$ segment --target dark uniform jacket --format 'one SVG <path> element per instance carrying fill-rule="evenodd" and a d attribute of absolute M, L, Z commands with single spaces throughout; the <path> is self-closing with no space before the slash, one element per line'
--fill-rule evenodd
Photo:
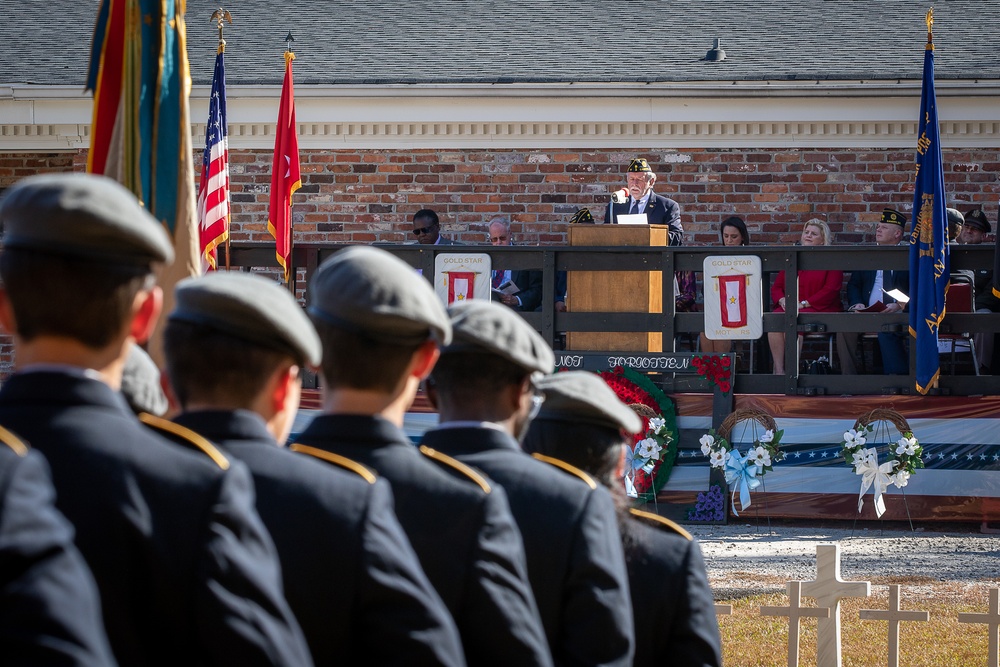
<path fill-rule="evenodd" d="M 847 285 L 847 295 L 848 307 L 858 303 L 864 303 L 867 307 L 876 278 L 876 270 L 860 270 L 852 272 Z M 883 288 L 886 292 L 897 289 L 908 295 L 909 291 L 909 271 L 898 271 L 883 270 Z M 878 298 L 883 304 L 896 303 L 894 299 L 883 292 Z"/>
<path fill-rule="evenodd" d="M 72 542 L 73 529 L 54 506 L 54 493 L 44 458 L 7 433 L 0 433 L 0 588 L 0 663 L 9 666 L 67 665 L 103 667 L 115 665 L 101 620 L 98 593 L 90 572 Z"/>
<path fill-rule="evenodd" d="M 244 462 L 253 474 L 259 512 L 274 540 L 281 560 L 286 596 L 303 629 L 317 665 L 463 664 L 462 649 L 453 621 L 424 574 L 392 510 L 393 497 L 388 483 L 348 460 L 331 462 L 292 452 L 278 446 L 257 413 L 239 410 L 190 412 L 180 415 L 175 421 L 218 444 L 227 454 Z"/>
<path fill-rule="evenodd" d="M 379 417 L 355 415 L 324 415 L 316 418 L 298 438 L 294 448 L 303 445 L 333 452 L 365 464 L 390 481 L 395 498 L 396 513 L 430 579 L 457 622 L 469 665 L 547 665 L 552 663 L 527 576 L 522 543 L 502 489 L 492 486 L 480 475 L 449 459 L 419 451 L 395 425 Z"/>
<path fill-rule="evenodd" d="M 496 428 L 440 428 L 426 433 L 422 443 L 481 470 L 505 490 L 524 541 L 529 576 L 556 665 L 630 665 L 633 653 L 633 625 L 626 569 L 612 498 L 606 490 L 598 487 L 587 475 L 567 465 L 564 470 L 526 455 L 512 437 Z"/>
<path fill-rule="evenodd" d="M 305 640 L 281 593 L 281 576 L 275 549 L 254 508 L 253 483 L 245 465 L 182 448 L 145 429 L 131 413 L 124 399 L 102 382 L 75 370 L 26 372 L 11 377 L 0 390 L 0 424 L 21 435 L 48 458 L 57 495 L 56 505 L 76 529 L 76 544 L 93 572 L 100 593 L 106 630 L 117 660 L 123 665 L 311 665 Z"/>
<path fill-rule="evenodd" d="M 511 281 L 519 288 L 519 292 L 515 295 L 520 299 L 521 303 L 517 310 L 528 312 L 536 310 L 541 304 L 543 275 L 541 271 L 525 270 L 511 270 Z"/>
<path fill-rule="evenodd" d="M 647 224 L 668 225 L 669 246 L 677 246 L 682 244 L 683 234 L 683 229 L 680 219 L 680 206 L 673 200 L 651 192 L 643 213 L 647 216 Z M 623 204 L 609 203 L 605 213 L 605 224 L 617 224 L 617 216 L 629 214 L 633 203 L 631 194 Z"/>
<path fill-rule="evenodd" d="M 667 664 L 678 667 L 722 667 L 721 643 L 714 603 L 701 550 L 697 542 L 675 524 L 653 514 L 632 510 L 624 528 L 627 564 L 635 623 L 636 648 L 634 666 L 641 667 Z"/>

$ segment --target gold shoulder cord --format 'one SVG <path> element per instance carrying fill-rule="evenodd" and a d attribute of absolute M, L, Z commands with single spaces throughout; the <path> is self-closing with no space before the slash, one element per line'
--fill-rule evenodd
<path fill-rule="evenodd" d="M 140 413 L 138 417 L 141 422 L 149 427 L 178 437 L 189 443 L 195 448 L 208 456 L 220 469 L 227 470 L 230 466 L 227 457 L 211 442 L 199 434 L 185 427 L 147 413 Z"/>
<path fill-rule="evenodd" d="M 597 484 L 591 476 L 582 470 L 562 460 L 536 453 L 531 456 L 538 460 L 563 470 L 577 477 L 586 483 L 592 490 L 597 488 Z"/>
<path fill-rule="evenodd" d="M 357 462 L 345 457 L 320 449 L 296 443 L 288 447 L 292 451 L 300 453 L 328 462 L 355 473 L 364 479 L 370 484 L 374 484 L 377 479 L 376 475 L 367 467 Z"/>
<path fill-rule="evenodd" d="M 419 451 L 426 456 L 434 460 L 450 467 L 464 475 L 470 479 L 475 483 L 488 495 L 491 491 L 491 487 L 485 478 L 475 470 L 469 466 L 454 458 L 424 445 L 420 445 Z"/>

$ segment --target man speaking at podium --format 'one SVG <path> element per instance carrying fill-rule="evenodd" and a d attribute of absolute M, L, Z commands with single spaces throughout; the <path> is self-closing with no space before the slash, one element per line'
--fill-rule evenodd
<path fill-rule="evenodd" d="M 673 200 L 654 193 L 653 186 L 656 180 L 656 175 L 645 158 L 634 158 L 627 168 L 627 197 L 620 203 L 616 202 L 617 197 L 613 197 L 607 206 L 604 223 L 609 224 L 624 224 L 625 220 L 619 220 L 619 216 L 634 215 L 646 215 L 646 224 L 668 225 L 669 246 L 682 245 L 683 228 L 680 221 L 680 206 Z"/>

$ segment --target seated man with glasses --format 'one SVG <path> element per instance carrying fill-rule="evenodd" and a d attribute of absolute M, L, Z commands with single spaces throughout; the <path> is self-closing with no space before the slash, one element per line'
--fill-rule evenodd
<path fill-rule="evenodd" d="M 413 228 L 412 232 L 419 244 L 428 245 L 463 245 L 461 242 L 451 239 L 440 234 L 440 222 L 437 213 L 430 209 L 422 209 L 413 215 L 412 220 Z"/>

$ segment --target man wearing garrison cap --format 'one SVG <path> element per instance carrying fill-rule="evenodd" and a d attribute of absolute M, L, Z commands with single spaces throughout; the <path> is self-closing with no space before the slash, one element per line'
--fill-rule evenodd
<path fill-rule="evenodd" d="M 974 281 L 975 307 L 977 313 L 1000 312 L 1000 300 L 993 293 L 993 269 L 982 268 L 974 271 L 975 276 Z M 992 233 L 992 226 L 984 211 L 980 208 L 969 211 L 964 215 L 965 223 L 959 238 L 961 243 L 965 245 L 973 245 L 983 243 L 988 235 Z M 979 332 L 974 335 L 977 354 L 981 366 L 991 368 L 994 346 L 994 340 L 995 334 L 991 332 Z"/>
<path fill-rule="evenodd" d="M 632 435 L 642 430 L 643 422 L 633 410 L 623 403 L 598 375 L 583 371 L 567 371 L 544 378 L 538 383 L 544 394 L 542 410 L 532 422 L 524 442 L 524 451 L 544 455 L 580 468 L 609 490 L 618 504 L 618 524 L 623 536 L 635 627 L 635 667 L 658 665 L 669 655 L 669 664 L 681 667 L 718 666 L 722 664 L 721 645 L 713 598 L 701 549 L 688 532 L 673 522 L 656 514 L 627 508 L 623 483 L 623 450 L 632 440 Z"/>
<path fill-rule="evenodd" d="M 847 286 L 848 312 L 859 312 L 883 303 L 885 313 L 899 313 L 905 308 L 887 293 L 895 288 L 906 294 L 909 290 L 909 271 L 891 270 L 863 270 L 852 272 Z M 908 374 L 908 355 L 904 337 L 892 332 L 880 332 L 878 338 L 883 364 L 883 374 Z M 897 210 L 885 208 L 875 228 L 876 244 L 880 246 L 897 246 L 903 241 L 907 217 Z M 857 364 L 855 352 L 859 338 L 859 332 L 840 332 L 837 336 L 838 356 L 843 374 L 857 374 Z"/>
<path fill-rule="evenodd" d="M 475 470 L 430 448 L 415 448 L 402 430 L 404 415 L 413 402 L 420 382 L 427 377 L 437 360 L 439 346 L 451 342 L 452 328 L 443 306 L 430 284 L 406 263 L 383 250 L 358 245 L 339 251 L 322 264 L 310 282 L 308 311 L 322 341 L 323 410 L 296 439 L 291 449 L 323 456 L 347 457 L 364 465 L 389 482 L 395 498 L 395 511 L 426 573 L 457 623 L 468 665 L 551 665 L 551 658 L 527 576 L 523 546 L 503 490 Z M 511 309 L 495 306 L 520 319 Z"/>
<path fill-rule="evenodd" d="M 608 202 L 604 222 L 608 224 L 617 224 L 618 216 L 628 214 L 644 214 L 648 224 L 668 225 L 669 246 L 682 245 L 683 228 L 680 219 L 680 206 L 673 200 L 654 193 L 653 188 L 657 178 L 646 159 L 642 158 L 634 158 L 627 167 L 627 184 L 628 196 L 623 203 Z"/>
<path fill-rule="evenodd" d="M 526 455 L 518 442 L 542 402 L 537 380 L 553 371 L 554 355 L 543 339 L 517 314 L 497 304 L 484 301 L 470 300 L 453 306 L 449 312 L 454 333 L 453 342 L 445 347 L 430 379 L 429 394 L 440 411 L 441 425 L 425 434 L 422 445 L 453 456 L 488 475 L 493 483 L 504 488 L 524 540 L 529 576 L 556 664 L 630 665 L 633 652 L 633 625 L 623 553 L 615 520 L 614 502 L 608 492 L 582 471 L 560 461 Z"/>
<path fill-rule="evenodd" d="M 0 207 L 4 238 L 0 264 L 0 322 L 15 338 L 17 372 L 0 388 L 0 424 L 25 438 L 50 461 L 58 507 L 75 527 L 77 546 L 92 570 L 100 593 L 104 622 L 115 658 L 122 665 L 238 664 L 245 665 L 311 665 L 303 636 L 282 595 L 280 570 L 274 547 L 253 506 L 253 482 L 246 467 L 206 443 L 174 444 L 142 426 L 118 391 L 129 346 L 145 341 L 158 317 L 162 295 L 153 278 L 154 267 L 173 261 L 172 245 L 162 225 L 146 212 L 131 193 L 108 178 L 65 173 L 27 178 L 8 190 Z"/>
<path fill-rule="evenodd" d="M 258 511 L 274 540 L 282 565 L 285 596 L 303 629 L 315 664 L 461 664 L 463 660 L 457 631 L 447 610 L 427 579 L 393 511 L 390 485 L 347 458 L 327 458 L 315 451 L 291 452 L 280 445 L 286 441 L 298 408 L 303 369 L 320 364 L 321 344 L 311 322 L 289 292 L 271 281 L 250 274 L 216 273 L 178 283 L 175 307 L 163 332 L 167 371 L 175 400 L 183 411 L 174 422 L 212 441 L 227 455 L 246 463 L 254 478 Z"/>

